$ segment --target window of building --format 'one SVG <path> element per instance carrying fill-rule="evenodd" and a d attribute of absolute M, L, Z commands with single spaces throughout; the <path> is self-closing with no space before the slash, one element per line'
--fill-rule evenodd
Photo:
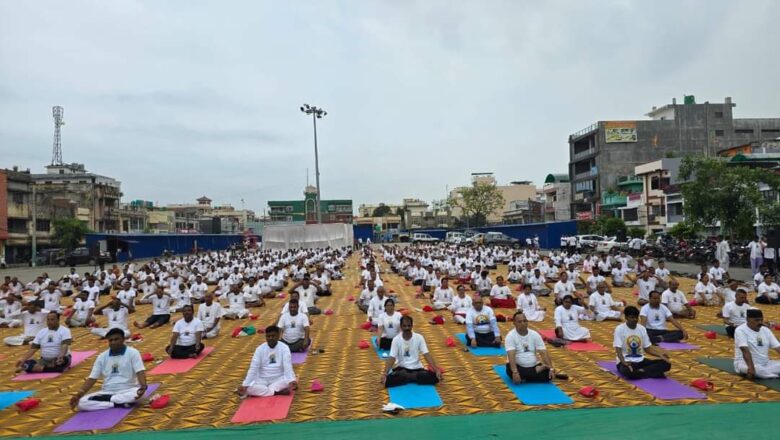
<path fill-rule="evenodd" d="M 660 180 L 658 176 L 654 176 L 652 177 L 651 178 L 651 182 L 650 186 L 651 190 L 656 190 L 660 189 Z"/>
<path fill-rule="evenodd" d="M 331 204 L 329 204 L 327 208 L 328 212 L 334 212 L 336 208 L 335 205 Z"/>
<path fill-rule="evenodd" d="M 24 193 L 20 192 L 11 192 L 11 198 L 13 203 L 16 204 L 23 204 L 24 202 Z"/>
<path fill-rule="evenodd" d="M 291 216 L 286 216 L 285 219 L 287 222 L 291 222 L 293 221 L 293 217 Z"/>
<path fill-rule="evenodd" d="M 287 205 L 289 206 L 285 206 L 285 212 L 289 213 L 293 212 L 293 206 Z"/>
<path fill-rule="evenodd" d="M 49 232 L 50 230 L 50 220 L 46 219 L 37 219 L 36 222 L 36 231 L 41 232 Z"/>
<path fill-rule="evenodd" d="M 735 129 L 735 133 L 738 134 L 748 134 L 752 135 L 754 132 L 754 130 L 752 129 Z"/>
<path fill-rule="evenodd" d="M 668 208 L 667 208 L 669 217 L 670 216 L 682 216 L 683 214 L 683 204 L 681 203 L 674 203 L 672 204 L 668 204 Z"/>
<path fill-rule="evenodd" d="M 714 114 L 716 118 L 723 118 L 724 114 L 722 111 L 716 111 Z"/>
<path fill-rule="evenodd" d="M 724 136 L 724 130 L 715 130 L 715 136 L 720 137 Z"/>
<path fill-rule="evenodd" d="M 594 190 L 594 181 L 592 180 L 587 180 L 589 181 L 579 182 L 575 183 L 575 192 L 579 192 L 592 191 Z"/>
<path fill-rule="evenodd" d="M 336 207 L 336 211 L 339 212 L 351 212 L 352 210 L 352 209 L 351 205 L 337 205 Z"/>
<path fill-rule="evenodd" d="M 766 135 L 775 135 L 780 134 L 780 129 L 762 129 L 761 132 Z"/>
<path fill-rule="evenodd" d="M 638 221 L 638 212 L 637 208 L 632 208 L 634 209 L 628 209 L 622 210 L 623 216 L 623 220 L 626 221 Z"/>
<path fill-rule="evenodd" d="M 27 219 L 22 219 L 8 218 L 8 231 L 11 233 L 23 233 L 25 234 L 29 232 L 27 226 Z"/>

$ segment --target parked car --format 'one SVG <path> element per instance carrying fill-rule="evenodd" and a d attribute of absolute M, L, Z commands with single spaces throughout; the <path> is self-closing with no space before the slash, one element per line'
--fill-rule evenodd
<path fill-rule="evenodd" d="M 464 238 L 464 234 L 465 233 L 461 232 L 449 231 L 451 232 L 447 232 L 445 240 L 447 243 L 454 244 L 460 244 L 461 242 Z"/>
<path fill-rule="evenodd" d="M 583 248 L 589 247 L 590 248 L 595 248 L 598 242 L 604 241 L 608 238 L 600 235 L 576 235 L 577 239 L 580 244 Z"/>
<path fill-rule="evenodd" d="M 484 237 L 483 244 L 488 245 L 496 245 L 516 247 L 520 247 L 520 241 L 505 234 L 500 232 L 487 232 Z"/>
<path fill-rule="evenodd" d="M 622 242 L 617 240 L 617 237 L 608 237 L 606 240 L 600 241 L 596 244 L 596 251 L 600 253 L 601 252 L 610 253 L 628 250 L 628 246 L 627 242 Z"/>
<path fill-rule="evenodd" d="M 51 265 L 56 263 L 58 258 L 63 255 L 63 250 L 59 248 L 50 248 L 48 249 L 42 249 L 37 252 L 36 261 L 36 265 Z"/>
<path fill-rule="evenodd" d="M 483 243 L 485 234 L 483 233 L 474 233 L 473 235 L 469 236 L 464 240 L 465 244 L 469 244 L 480 245 Z"/>
<path fill-rule="evenodd" d="M 412 243 L 436 243 L 440 240 L 439 239 L 432 237 L 430 234 L 426 233 L 413 233 L 411 239 Z"/>
<path fill-rule="evenodd" d="M 86 264 L 89 265 L 93 265 L 110 262 L 111 258 L 108 253 L 102 252 L 97 255 L 92 254 L 87 247 L 74 248 L 71 252 L 65 254 L 57 259 L 57 263 L 60 267 L 80 265 Z"/>

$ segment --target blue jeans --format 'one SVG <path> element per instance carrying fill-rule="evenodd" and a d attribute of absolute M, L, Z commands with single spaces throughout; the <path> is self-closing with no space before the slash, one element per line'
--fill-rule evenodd
<path fill-rule="evenodd" d="M 759 272 L 759 268 L 763 263 L 763 257 L 759 257 L 754 259 L 752 258 L 750 259 L 752 275 L 755 276 L 755 274 Z"/>

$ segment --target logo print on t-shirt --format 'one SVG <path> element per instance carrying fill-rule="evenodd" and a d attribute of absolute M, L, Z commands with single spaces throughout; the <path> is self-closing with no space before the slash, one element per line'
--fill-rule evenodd
<path fill-rule="evenodd" d="M 628 357 L 642 357 L 642 342 L 640 337 L 636 335 L 629 335 L 626 339 L 626 347 L 628 350 Z"/>
<path fill-rule="evenodd" d="M 761 337 L 757 337 L 757 346 L 763 346 L 763 341 Z"/>
<path fill-rule="evenodd" d="M 118 365 L 117 363 L 113 363 L 111 369 L 111 374 L 117 374 L 119 373 L 118 369 Z"/>
<path fill-rule="evenodd" d="M 51 335 L 48 336 L 48 341 L 49 343 L 53 343 L 53 336 Z M 759 340 L 759 345 L 761 345 L 760 338 Z"/>
<path fill-rule="evenodd" d="M 274 364 L 276 363 L 275 354 L 271 353 L 269 357 L 269 364 Z"/>

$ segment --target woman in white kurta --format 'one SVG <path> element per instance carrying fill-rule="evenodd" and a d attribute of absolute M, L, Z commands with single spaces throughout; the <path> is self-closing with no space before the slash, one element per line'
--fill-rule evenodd
<path fill-rule="evenodd" d="M 544 320 L 546 310 L 539 306 L 536 296 L 532 293 L 530 285 L 525 285 L 524 290 L 518 297 L 516 302 L 517 306 L 517 310 L 521 310 L 529 322 L 540 322 Z"/>
<path fill-rule="evenodd" d="M 582 313 L 588 313 L 586 309 L 580 306 L 573 304 L 573 299 L 569 294 L 563 298 L 563 303 L 555 309 L 554 320 L 555 318 L 556 333 L 557 337 L 571 341 L 583 341 L 590 338 L 590 333 L 589 329 L 582 327 L 579 323 L 579 315 Z"/>

